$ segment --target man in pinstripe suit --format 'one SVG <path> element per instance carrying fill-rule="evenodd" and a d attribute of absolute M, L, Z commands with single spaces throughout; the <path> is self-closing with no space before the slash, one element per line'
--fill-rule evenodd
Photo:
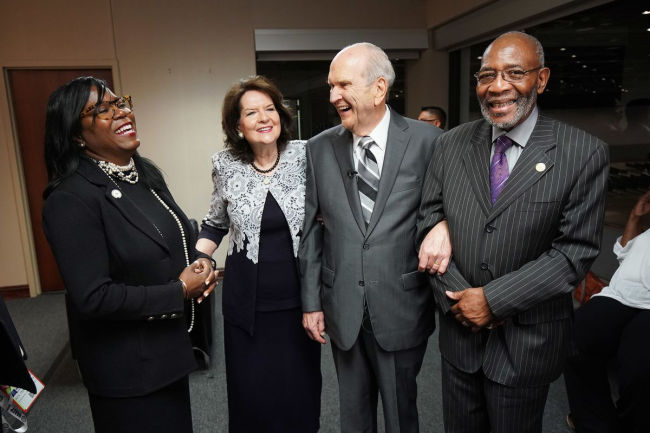
<path fill-rule="evenodd" d="M 443 407 L 446 432 L 541 432 L 543 411 L 550 383 L 559 376 L 568 350 L 572 312 L 571 289 L 581 280 L 599 251 L 608 165 L 608 153 L 606 144 L 585 132 L 540 114 L 536 106 L 537 95 L 545 90 L 551 71 L 544 66 L 543 47 L 534 37 L 518 32 L 511 32 L 498 37 L 485 51 L 477 78 L 476 91 L 484 118 L 455 128 L 439 138 L 426 176 L 418 222 L 418 239 L 423 241 L 420 252 L 422 264 L 430 248 L 427 233 L 439 221 L 447 219 L 454 253 L 446 273 L 430 278 L 440 311 L 440 347 L 442 358 Z"/>

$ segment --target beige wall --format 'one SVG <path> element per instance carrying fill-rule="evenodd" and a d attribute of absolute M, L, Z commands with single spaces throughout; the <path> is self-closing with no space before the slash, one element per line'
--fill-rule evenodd
<path fill-rule="evenodd" d="M 406 0 L 399 9 L 389 0 L 332 0 L 323 8 L 322 3 L 286 0 L 278 8 L 278 2 L 190 0 L 181 2 L 171 0 L 3 0 L 0 4 L 0 61 L 1 67 L 86 66 L 108 66 L 113 68 L 116 92 L 131 94 L 134 98 L 142 154 L 153 159 L 164 171 L 174 196 L 189 216 L 199 219 L 204 215 L 211 190 L 209 157 L 223 145 L 220 129 L 220 103 L 227 89 L 236 79 L 255 73 L 254 28 L 424 28 L 432 13 L 426 14 L 424 0 Z M 22 188 L 4 75 L 0 80 L 0 237 L 0 287 L 27 284 L 34 290 L 37 283 L 31 247 L 31 235 Z M 442 56 L 426 52 L 423 61 L 432 62 L 429 66 L 411 62 L 409 70 L 417 80 L 447 72 Z M 440 92 L 427 90 L 434 100 Z M 409 88 L 417 88 L 417 83 L 409 79 Z M 219 254 L 223 264 L 223 247 Z"/>
<path fill-rule="evenodd" d="M 426 20 L 427 28 L 433 28 L 457 18 L 468 13 L 491 3 L 494 3 L 498 0 L 457 0 L 451 1 L 425 0 Z"/>
<path fill-rule="evenodd" d="M 0 5 L 0 67 L 60 66 L 113 66 L 114 54 L 109 4 L 105 1 L 56 0 L 38 1 L 3 0 Z M 22 175 L 14 140 L 6 82 L 4 74 L 0 78 L 0 265 L 0 287 L 29 285 L 33 295 L 38 289 L 35 260 L 32 246 L 31 227 L 23 194 Z"/>
<path fill-rule="evenodd" d="M 416 119 L 422 106 L 431 105 L 441 106 L 448 114 L 448 72 L 449 68 L 448 56 L 446 52 L 438 51 L 431 49 L 422 52 L 420 59 L 416 61 L 407 61 L 407 78 L 405 89 L 406 97 L 406 115 Z"/>

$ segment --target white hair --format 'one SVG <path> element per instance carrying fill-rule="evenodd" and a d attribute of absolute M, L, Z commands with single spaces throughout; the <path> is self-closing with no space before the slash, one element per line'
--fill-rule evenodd
<path fill-rule="evenodd" d="M 342 53 L 353 48 L 363 48 L 368 52 L 367 61 L 367 67 L 364 72 L 366 76 L 367 84 L 371 84 L 379 78 L 382 77 L 386 79 L 389 89 L 393 85 L 395 78 L 395 73 L 392 64 L 384 51 L 380 47 L 368 42 L 360 42 L 345 47 L 333 58 L 335 59 Z"/>

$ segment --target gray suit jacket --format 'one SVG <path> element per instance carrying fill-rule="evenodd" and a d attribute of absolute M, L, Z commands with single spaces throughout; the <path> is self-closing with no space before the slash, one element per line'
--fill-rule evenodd
<path fill-rule="evenodd" d="M 379 345 L 387 351 L 402 350 L 417 346 L 426 340 L 435 327 L 433 298 L 425 276 L 417 271 L 416 234 L 416 219 L 426 167 L 433 151 L 433 143 L 441 130 L 425 123 L 405 118 L 391 110 L 388 138 L 377 198 L 368 228 L 363 221 L 352 154 L 352 135 L 341 126 L 334 127 L 311 139 L 307 145 L 307 179 L 305 209 L 305 223 L 299 251 L 303 312 L 324 311 L 328 336 L 340 349 L 347 350 L 356 342 L 363 316 L 363 300 L 365 295 L 375 337 Z M 322 225 L 315 218 L 322 215 Z"/>
<path fill-rule="evenodd" d="M 493 207 L 490 201 L 489 173 L 491 142 L 491 126 L 483 119 L 459 126 L 439 138 L 426 178 L 418 221 L 418 240 L 422 239 L 431 227 L 444 218 L 448 220 L 453 251 L 453 264 L 444 276 L 431 278 L 435 296 L 441 310 L 440 339 L 441 354 L 462 371 L 474 372 L 481 368 L 490 380 L 509 386 L 534 386 L 549 383 L 559 376 L 568 347 L 572 312 L 571 290 L 584 276 L 598 253 L 601 236 L 608 165 L 608 151 L 605 143 L 581 130 L 540 115 L 530 139 L 515 166 L 500 196 Z M 448 312 L 451 305 L 444 290 L 458 291 L 469 287 L 483 287 L 488 303 L 497 320 L 503 320 L 503 325 L 491 331 L 487 330 L 474 334 L 463 327 Z"/>

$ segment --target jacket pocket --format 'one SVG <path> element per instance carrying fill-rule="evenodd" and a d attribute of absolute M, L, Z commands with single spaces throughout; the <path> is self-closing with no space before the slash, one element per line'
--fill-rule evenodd
<path fill-rule="evenodd" d="M 422 286 L 426 286 L 428 284 L 427 277 L 427 273 L 416 271 L 415 271 L 401 275 L 402 284 L 404 290 L 413 290 L 418 288 Z"/>
<path fill-rule="evenodd" d="M 335 272 L 327 268 L 323 267 L 321 267 L 321 281 L 324 286 L 332 288 L 334 284 Z"/>
<path fill-rule="evenodd" d="M 413 181 L 402 182 L 396 181 L 396 182 L 393 188 L 392 192 L 396 192 L 405 191 L 421 187 L 422 183 L 421 179 L 417 179 Z"/>

